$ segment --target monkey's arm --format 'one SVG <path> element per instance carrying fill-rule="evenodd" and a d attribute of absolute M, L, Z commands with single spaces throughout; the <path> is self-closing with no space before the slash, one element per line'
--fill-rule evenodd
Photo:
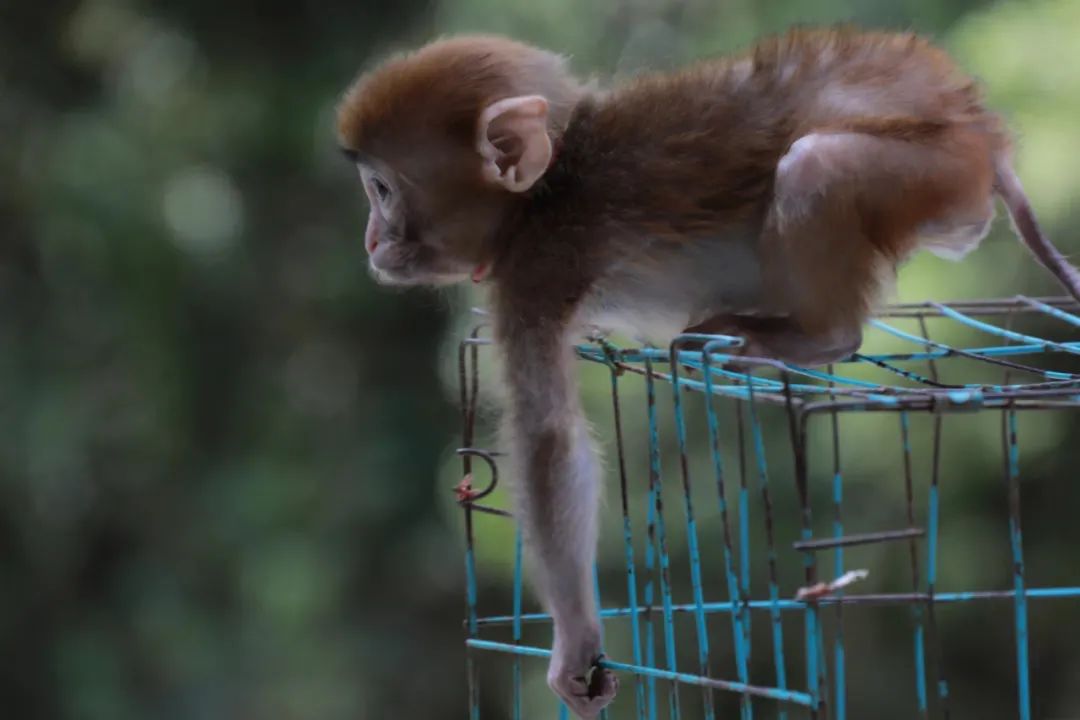
<path fill-rule="evenodd" d="M 572 348 L 567 326 L 555 321 L 522 322 L 519 315 L 505 311 L 497 316 L 497 340 L 503 352 L 510 404 L 507 418 L 512 462 L 516 471 L 516 510 L 534 565 L 533 573 L 541 599 L 553 616 L 555 633 L 552 658 L 547 683 L 580 717 L 593 718 L 614 696 L 618 682 L 609 671 L 594 672 L 591 684 L 585 678 L 601 652 L 601 629 L 596 610 L 592 575 L 597 537 L 597 509 L 599 497 L 599 469 L 580 404 L 573 369 Z"/>

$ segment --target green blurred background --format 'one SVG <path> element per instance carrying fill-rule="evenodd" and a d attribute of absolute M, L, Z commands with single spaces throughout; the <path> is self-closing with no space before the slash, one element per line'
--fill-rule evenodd
<path fill-rule="evenodd" d="M 1046 228 L 1066 252 L 1080 252 L 1080 170 L 1080 2 L 951 0 L 468 0 L 220 3 L 207 0 L 8 0 L 0 6 L 0 441 L 0 708 L 11 718 L 441 719 L 465 716 L 461 519 L 448 489 L 459 479 L 453 349 L 474 299 L 463 292 L 399 292 L 376 287 L 367 275 L 361 240 L 365 208 L 355 174 L 336 149 L 332 117 L 339 92 L 373 58 L 450 31 L 501 31 L 570 54 L 576 70 L 605 78 L 732 50 L 791 23 L 844 21 L 925 31 L 953 50 L 1019 132 L 1018 166 Z M 983 552 L 1008 551 L 995 421 L 950 435 L 947 543 L 958 550 L 942 562 L 951 588 L 1009 588 L 1008 562 L 981 571 Z M 1061 415 L 1036 421 L 1025 459 L 1025 523 L 1042 584 L 1079 581 L 1076 465 L 1080 423 Z M 1015 718 L 1011 610 L 943 611 L 947 665 L 964 717 Z M 901 276 L 900 297 L 945 299 L 1056 290 L 1000 224 L 982 249 L 962 266 L 920 257 Z M 852 717 L 913 717 L 909 615 L 896 611 L 870 615 L 854 628 Z M 1032 606 L 1036 718 L 1080 718 L 1080 611 L 1063 603 Z M 895 473 L 899 456 L 879 451 L 879 424 L 863 423 L 850 443 L 855 508 L 888 507 L 899 524 L 899 486 L 878 487 L 878 477 Z M 491 611 L 508 608 L 511 537 L 504 526 L 481 524 L 482 604 Z M 484 665 L 484 717 L 509 717 L 505 659 Z M 540 664 L 529 663 L 526 717 L 552 717 Z M 605 374 L 592 371 L 585 387 L 601 439 L 608 444 Z M 903 588 L 905 565 L 879 556 L 880 587 Z M 603 564 L 614 588 L 620 581 L 618 537 L 607 531 Z M 769 683 L 768 657 L 760 652 L 754 675 Z M 629 685 L 615 717 L 630 717 Z M 791 512 L 779 532 L 795 532 Z"/>

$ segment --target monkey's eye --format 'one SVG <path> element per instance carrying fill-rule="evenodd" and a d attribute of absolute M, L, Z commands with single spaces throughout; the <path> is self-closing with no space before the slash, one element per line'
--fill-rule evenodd
<path fill-rule="evenodd" d="M 391 195 L 391 191 L 388 185 L 384 181 L 377 177 L 372 177 L 371 181 L 374 191 L 381 202 L 387 201 Z"/>

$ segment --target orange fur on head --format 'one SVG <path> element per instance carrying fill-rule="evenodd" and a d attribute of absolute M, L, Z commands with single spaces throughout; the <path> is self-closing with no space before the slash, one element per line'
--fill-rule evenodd
<path fill-rule="evenodd" d="M 548 99 L 551 131 L 556 135 L 565 127 L 571 110 L 583 92 L 582 85 L 568 72 L 564 57 L 525 44 L 493 36 L 463 36 L 437 41 L 416 51 L 393 58 L 372 71 L 361 76 L 346 92 L 338 108 L 338 139 L 345 148 L 362 152 L 375 151 L 387 142 L 397 145 L 451 137 L 472 146 L 476 121 L 484 107 L 498 100 L 521 95 L 538 94 Z"/>

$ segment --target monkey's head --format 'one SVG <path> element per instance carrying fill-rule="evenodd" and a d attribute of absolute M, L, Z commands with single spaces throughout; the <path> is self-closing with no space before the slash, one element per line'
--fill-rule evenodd
<path fill-rule="evenodd" d="M 338 110 L 338 136 L 345 153 L 355 161 L 370 207 L 365 242 L 372 269 L 380 283 L 441 285 L 484 276 L 495 258 L 495 236 L 500 224 L 545 173 L 552 159 L 552 139 L 560 135 L 583 91 L 558 55 L 502 38 L 479 36 L 453 38 L 432 43 L 413 53 L 394 58 L 359 78 L 346 92 Z"/>

